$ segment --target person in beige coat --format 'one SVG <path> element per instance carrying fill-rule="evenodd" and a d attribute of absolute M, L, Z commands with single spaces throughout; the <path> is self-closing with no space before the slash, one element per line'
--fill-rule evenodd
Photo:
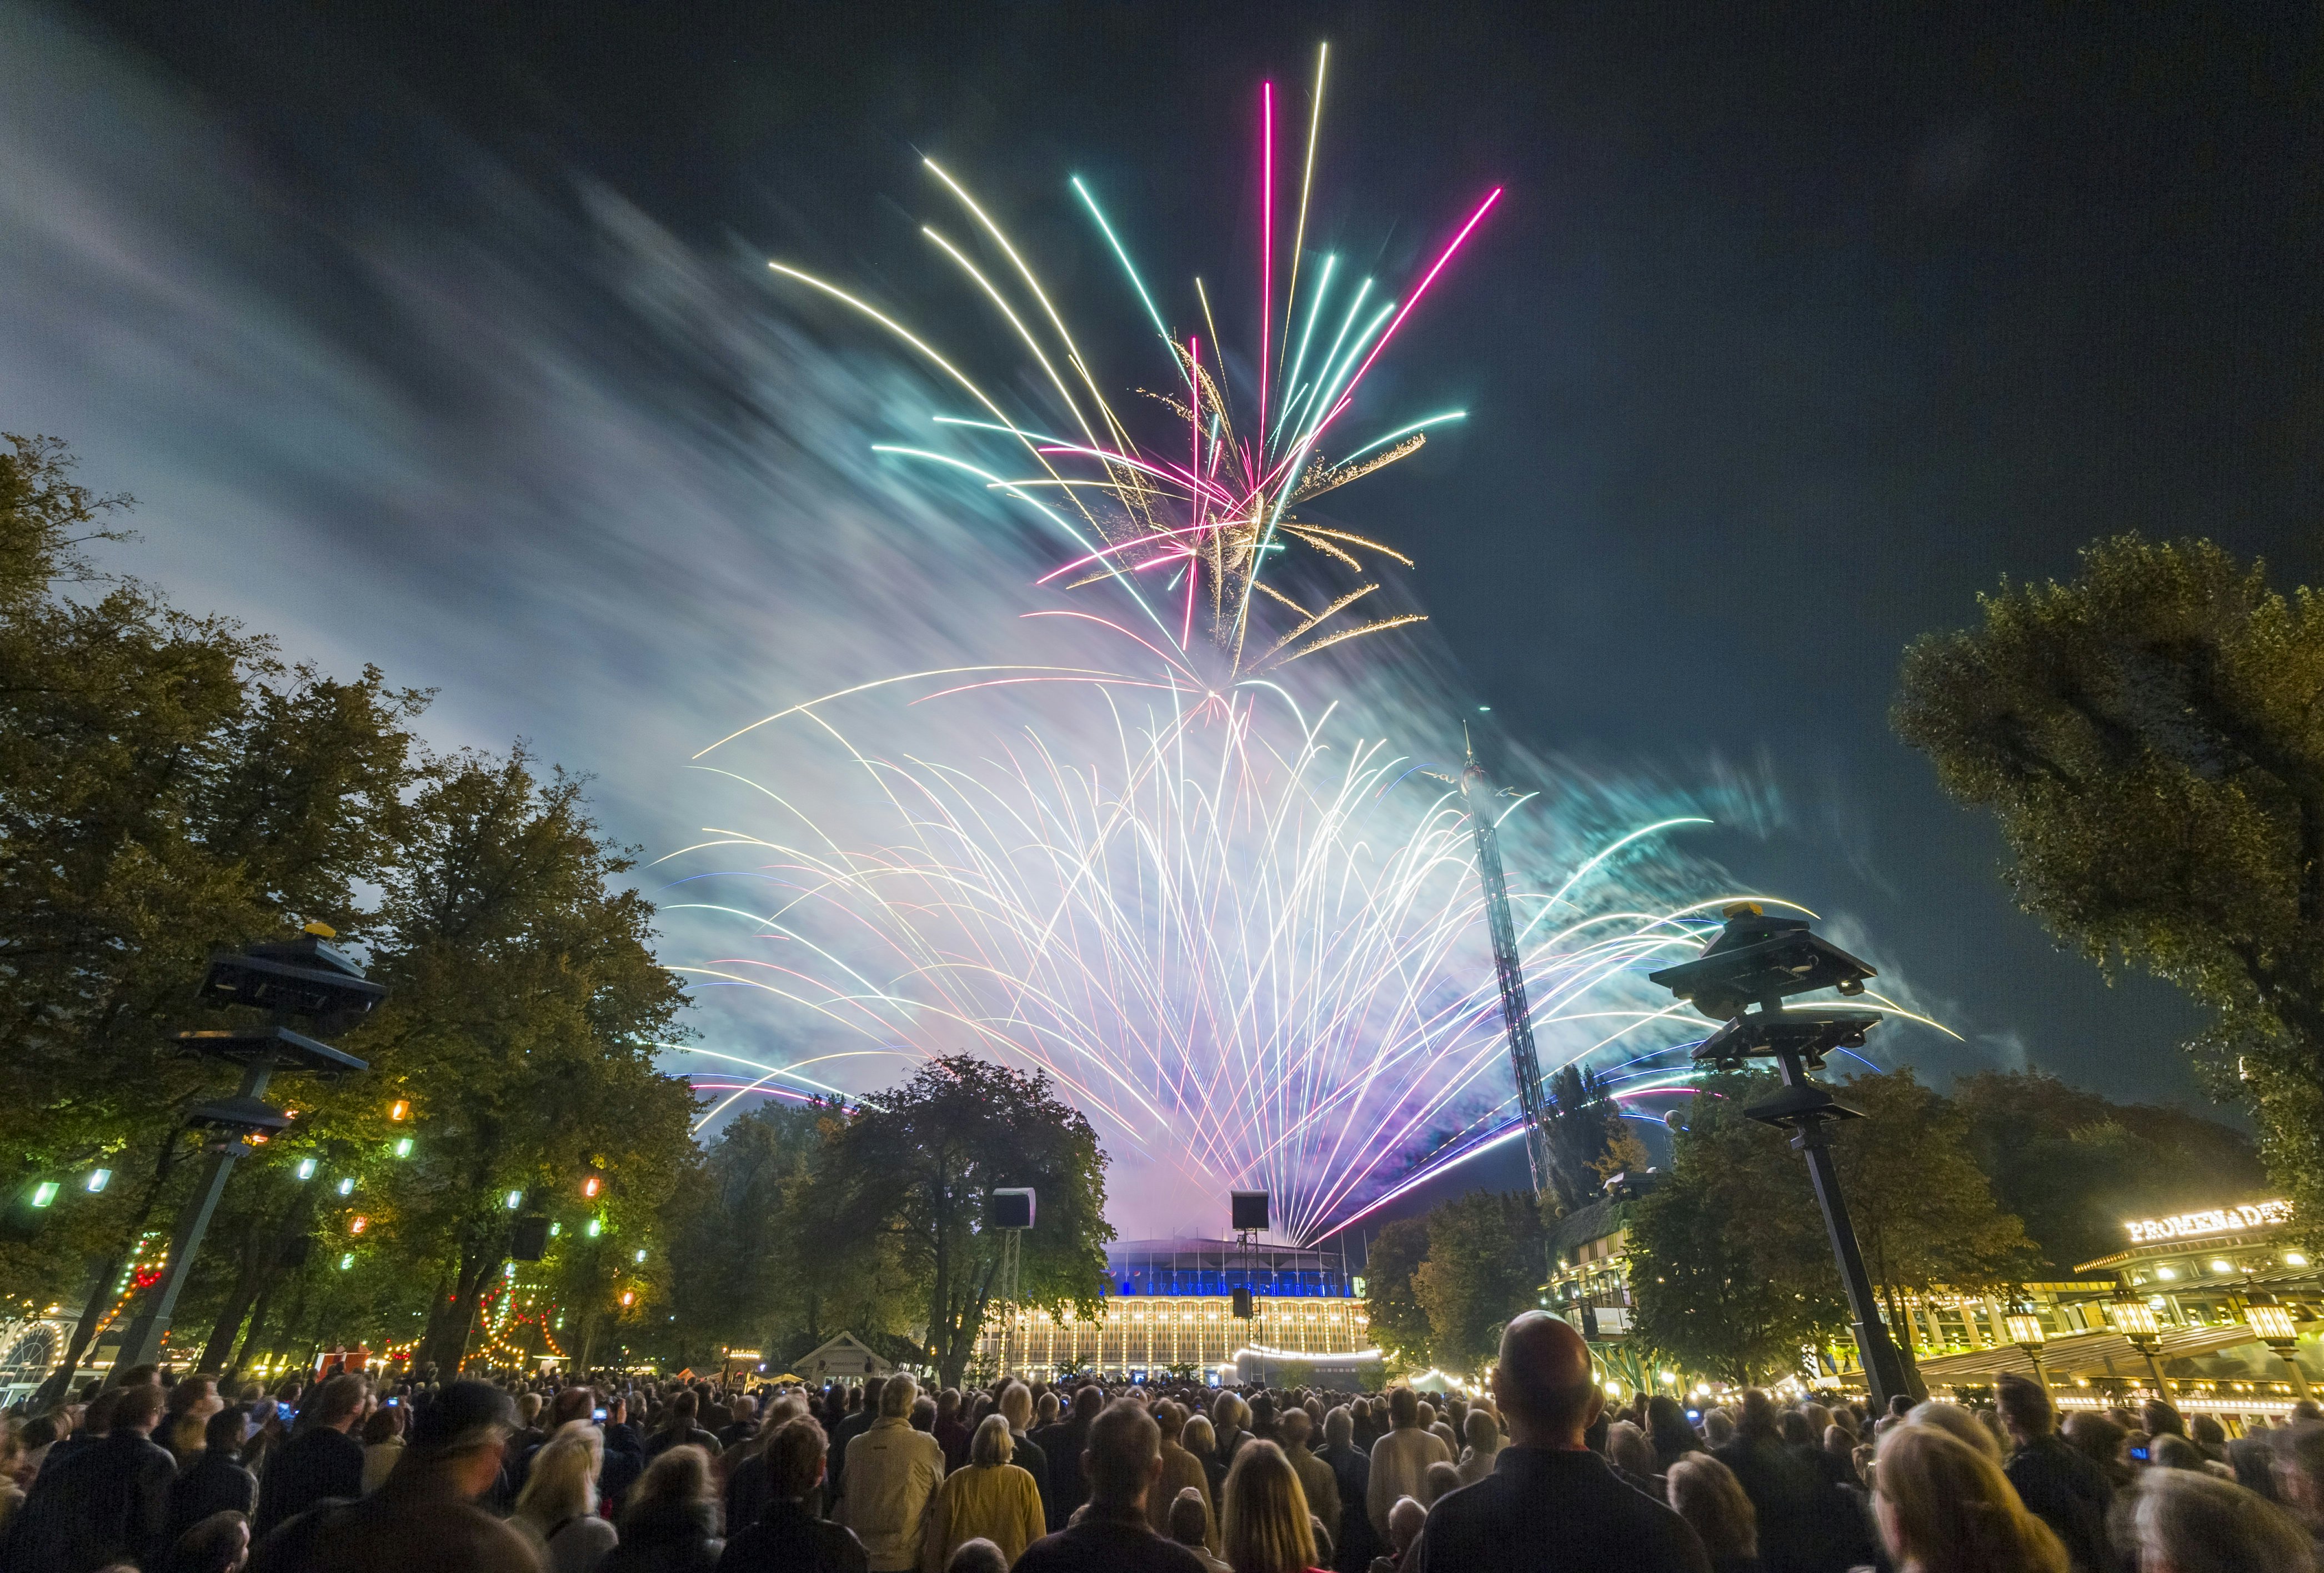
<path fill-rule="evenodd" d="M 856 1534 L 867 1551 L 871 1573 L 912 1573 L 921 1563 L 932 1506 L 945 1478 L 943 1450 L 933 1436 L 914 1429 L 909 1419 L 919 1394 L 916 1379 L 901 1374 L 890 1377 L 880 1392 L 878 1420 L 848 1442 L 839 1521 Z"/>
<path fill-rule="evenodd" d="M 1194 1489 L 1201 1495 L 1206 1522 L 1204 1540 L 1209 1550 L 1215 1552 L 1220 1543 L 1217 1518 L 1203 1462 L 1181 1444 L 1181 1435 L 1189 1416 L 1176 1402 L 1165 1400 L 1152 1412 L 1159 1430 L 1163 1475 L 1148 1496 L 1148 1521 L 1157 1534 L 1170 1535 L 1170 1515 L 1176 1497 L 1182 1490 Z"/>
<path fill-rule="evenodd" d="M 1388 1511 L 1400 1497 L 1410 1496 L 1420 1502 L 1428 1502 L 1427 1474 L 1430 1464 L 1453 1461 L 1452 1452 L 1441 1439 L 1421 1427 L 1419 1400 L 1410 1388 L 1396 1388 L 1388 1394 L 1392 1428 L 1374 1443 L 1367 1495 L 1367 1514 L 1383 1541 L 1388 1537 Z"/>
<path fill-rule="evenodd" d="M 1341 1533 L 1341 1504 L 1335 1473 L 1328 1463 L 1314 1455 L 1308 1445 L 1313 1432 L 1313 1420 L 1304 1409 L 1286 1409 L 1279 1422 L 1282 1449 L 1302 1486 L 1311 1513 L 1322 1525 L 1327 1541 Z"/>

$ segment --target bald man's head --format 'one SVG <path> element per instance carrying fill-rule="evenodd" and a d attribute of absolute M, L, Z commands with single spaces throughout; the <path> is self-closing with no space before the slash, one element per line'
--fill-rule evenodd
<path fill-rule="evenodd" d="M 1569 1324 L 1543 1311 L 1528 1311 L 1509 1321 L 1503 1337 L 1493 1386 L 1512 1440 L 1521 1446 L 1580 1448 L 1583 1434 L 1602 1408 L 1602 1395 L 1594 1378 L 1591 1355 L 1580 1333 Z"/>

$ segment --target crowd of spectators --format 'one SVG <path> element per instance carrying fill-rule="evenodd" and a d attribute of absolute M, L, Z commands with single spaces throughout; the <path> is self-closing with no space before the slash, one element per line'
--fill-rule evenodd
<path fill-rule="evenodd" d="M 909 1375 L 824 1389 L 615 1376 L 376 1380 L 351 1371 L 224 1393 L 217 1378 L 139 1367 L 45 1412 L 0 1420 L 0 1573 L 2316 1573 L 2324 1524 L 2324 1423 L 2308 1406 L 2278 1429 L 2237 1438 L 2163 1403 L 2059 1418 L 2043 1386 L 2005 1375 L 1986 1407 L 1898 1401 L 1878 1414 L 1858 1403 L 1746 1392 L 1703 1412 L 1661 1394 L 1609 1406 L 1583 1340 L 1564 1322 L 1531 1311 L 1509 1324 L 1489 1396 L 1014 1381 L 929 1394 Z"/>

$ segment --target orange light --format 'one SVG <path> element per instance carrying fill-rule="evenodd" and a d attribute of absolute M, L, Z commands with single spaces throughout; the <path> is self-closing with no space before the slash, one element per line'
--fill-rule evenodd
<path fill-rule="evenodd" d="M 365 1231 L 368 1226 L 368 1220 L 366 1217 L 357 1216 L 351 1220 L 350 1228 L 351 1234 L 360 1234 Z"/>
<path fill-rule="evenodd" d="M 593 1173 L 585 1179 L 583 1186 L 585 1198 L 595 1198 L 599 1193 L 602 1182 L 599 1176 Z"/>
<path fill-rule="evenodd" d="M 626 1291 L 622 1293 L 621 1302 L 625 1307 L 634 1304 L 635 1295 L 634 1292 Z"/>
<path fill-rule="evenodd" d="M 410 1106 L 408 1100 L 399 1099 L 392 1104 L 389 1116 L 392 1121 L 401 1122 L 410 1117 Z"/>

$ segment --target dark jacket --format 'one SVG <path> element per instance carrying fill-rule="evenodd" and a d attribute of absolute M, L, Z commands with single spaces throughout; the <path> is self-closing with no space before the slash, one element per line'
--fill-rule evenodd
<path fill-rule="evenodd" d="M 427 1573 L 540 1573 L 541 1562 L 533 1541 L 478 1506 L 453 1494 L 448 1480 L 408 1451 L 384 1486 L 360 1502 L 324 1505 L 289 1520 L 253 1547 L 247 1573 L 413 1573 L 423 1567 Z"/>
<path fill-rule="evenodd" d="M 2052 1433 L 2015 1449 L 2004 1470 L 2027 1509 L 2046 1522 L 2062 1542 L 2074 1568 L 2081 1573 L 2104 1573 L 2112 1564 L 2106 1526 L 2114 1495 L 2111 1484 L 2095 1462 Z"/>
<path fill-rule="evenodd" d="M 1205 1573 L 1205 1564 L 1191 1550 L 1153 1532 L 1141 1512 L 1133 1518 L 1088 1513 L 1081 1522 L 1036 1541 L 1020 1557 L 1010 1573 Z"/>
<path fill-rule="evenodd" d="M 232 1510 L 251 1518 L 255 1513 L 258 1491 L 257 1477 L 233 1458 L 206 1450 L 195 1456 L 177 1477 L 171 1489 L 169 1533 L 172 1543 L 191 1526 L 218 1512 Z"/>
<path fill-rule="evenodd" d="M 608 1517 L 616 1516 L 626 1493 L 642 1473 L 646 1463 L 643 1440 L 634 1426 L 626 1422 L 605 1425 L 603 1430 L 603 1452 L 598 1490 L 604 1511 Z"/>
<path fill-rule="evenodd" d="M 294 1435 L 268 1460 L 262 1485 L 258 1514 L 253 1525 L 254 1537 L 263 1536 L 288 1519 L 327 1500 L 356 1500 L 363 1495 L 364 1449 L 361 1443 L 341 1430 L 318 1425 Z"/>
<path fill-rule="evenodd" d="M 715 1505 L 707 1503 L 684 1504 L 656 1503 L 624 1513 L 618 1521 L 619 1542 L 598 1565 L 598 1573 L 714 1573 L 720 1553 Z"/>
<path fill-rule="evenodd" d="M 710 1458 L 715 1458 L 721 1455 L 723 1448 L 715 1435 L 697 1425 L 682 1434 L 673 1430 L 659 1430 L 645 1442 L 644 1456 L 649 1462 L 671 1448 L 680 1445 L 700 1446 Z"/>
<path fill-rule="evenodd" d="M 830 1430 L 827 1456 L 827 1485 L 830 1496 L 835 1499 L 844 1494 L 844 1467 L 849 1441 L 870 1428 L 877 1417 L 876 1403 L 867 1401 L 861 1408 L 847 1414 Z"/>
<path fill-rule="evenodd" d="M 812 1514 L 804 1502 L 793 1498 L 770 1501 L 757 1519 L 729 1539 L 717 1566 L 718 1573 L 866 1573 L 869 1555 L 851 1530 Z"/>
<path fill-rule="evenodd" d="M 1087 1499 L 1087 1487 L 1082 1467 L 1082 1455 L 1086 1448 L 1089 1421 L 1069 1418 L 1030 1434 L 1045 1458 L 1049 1489 L 1044 1499 L 1045 1517 L 1052 1533 L 1064 1528 L 1073 1511 Z"/>
<path fill-rule="evenodd" d="M 1759 1559 L 1769 1573 L 1840 1573 L 1875 1558 L 1876 1550 L 1865 1516 L 1856 1501 L 1772 1435 L 1740 1437 L 1711 1453 L 1735 1473 L 1757 1514 Z"/>
<path fill-rule="evenodd" d="M 121 1430 L 59 1459 L 52 1453 L 42 1467 L 26 1501 L 14 1512 L 0 1553 L 0 1573 L 82 1573 L 121 1559 L 152 1568 L 169 1547 L 170 1493 L 177 1473 L 173 1456 L 139 1431 Z"/>
<path fill-rule="evenodd" d="M 1592 1452 L 1509 1445 L 1500 1449 L 1492 1476 L 1442 1496 L 1430 1510 L 1422 1533 L 1404 1559 L 1403 1573 L 1710 1573 L 1711 1563 L 1697 1534 L 1674 1511 L 1620 1481 L 1600 1457 Z"/>
<path fill-rule="evenodd" d="M 1010 1461 L 1033 1476 L 1042 1504 L 1045 1523 L 1047 1523 L 1052 1490 L 1046 1452 L 1027 1432 L 1012 1433 L 1013 1450 Z"/>
<path fill-rule="evenodd" d="M 1370 1523 L 1367 1505 L 1370 1468 L 1370 1454 L 1352 1444 L 1334 1445 L 1327 1443 L 1314 1452 L 1332 1467 L 1342 1506 L 1340 1524 L 1333 1526 L 1334 1544 L 1333 1568 L 1341 1573 L 1364 1573 L 1373 1558 L 1386 1550 Z"/>

